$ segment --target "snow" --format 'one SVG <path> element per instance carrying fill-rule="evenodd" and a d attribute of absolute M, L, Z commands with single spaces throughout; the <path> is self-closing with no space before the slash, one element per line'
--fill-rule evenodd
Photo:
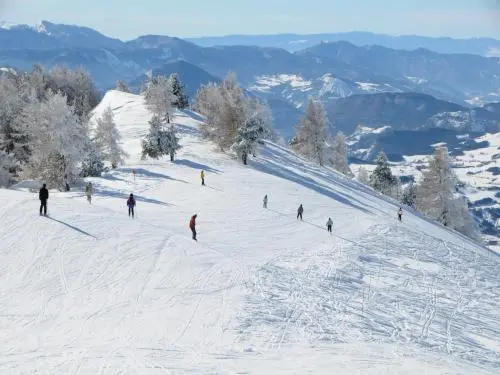
<path fill-rule="evenodd" d="M 11 22 L 5 21 L 0 21 L 0 29 L 10 30 L 13 29 L 21 27 L 25 27 L 25 25 L 22 25 Z"/>
<path fill-rule="evenodd" d="M 309 42 L 309 40 L 305 39 L 300 39 L 302 40 L 297 40 L 289 41 L 288 43 L 293 45 L 298 44 L 304 44 Z"/>
<path fill-rule="evenodd" d="M 464 101 L 468 103 L 469 104 L 475 106 L 481 106 L 485 104 L 485 101 L 483 97 L 477 96 L 473 96 L 475 97 L 471 97 L 468 99 Z"/>
<path fill-rule="evenodd" d="M 379 86 L 379 84 L 372 83 L 366 82 L 355 82 L 359 87 L 361 90 L 368 91 L 380 91 Z"/>
<path fill-rule="evenodd" d="M 500 219 L 496 216 L 488 212 L 500 209 L 500 200 L 498 199 L 499 185 L 500 178 L 491 171 L 500 166 L 498 156 L 500 153 L 500 133 L 488 134 L 473 140 L 476 142 L 488 142 L 488 146 L 473 150 L 466 151 L 461 155 L 451 156 L 452 166 L 459 180 L 464 183 L 464 187 L 462 191 L 470 202 L 475 206 L 473 210 L 480 210 L 493 227 L 496 227 L 496 233 L 500 233 Z M 422 167 L 426 168 L 428 163 L 429 155 L 404 155 L 404 161 L 393 164 L 393 171 L 396 175 L 403 176 L 414 176 L 417 182 L 420 180 Z M 500 254 L 500 244 L 495 244 L 498 240 L 498 235 L 494 234 L 483 235 L 486 241 L 493 241 L 489 247 Z M 369 172 L 375 169 L 373 165 L 368 164 L 362 166 Z M 361 155 L 365 154 L 371 150 L 358 150 Z M 357 175 L 358 164 L 353 170 Z M 439 143 L 433 146 L 442 145 L 446 145 L 443 143 Z M 480 202 L 486 200 L 486 204 Z M 368 130 L 362 128 L 363 132 Z"/>
<path fill-rule="evenodd" d="M 268 142 L 246 168 L 229 156 L 214 151 L 215 147 L 199 136 L 200 116 L 190 111 L 176 112 L 175 120 L 183 146 L 175 162 L 140 160 L 140 138 L 147 132 L 150 115 L 141 97 L 111 90 L 93 113 L 97 117 L 110 105 L 130 156 L 125 166 L 99 178 L 91 178 L 96 194 L 89 206 L 79 186 L 66 193 L 51 192 L 48 218 L 38 217 L 37 195 L 26 191 L 0 190 L 3 205 L 0 237 L 0 373 L 101 374 L 289 374 L 293 373 L 336 374 L 498 374 L 500 326 L 499 256 L 457 234 L 406 211 L 402 224 L 395 221 L 396 205 L 363 186 L 332 171 L 309 164 L 286 149 Z M 126 215 L 125 198 L 131 191 L 137 197 L 137 218 L 133 220 Z M 187 224 L 192 214 L 197 213 L 199 242 L 192 242 Z M 334 235 L 327 234 L 324 226 L 328 217 L 334 220 Z M 295 220 L 298 204 L 304 203 L 304 222 Z M 205 169 L 207 187 L 200 186 L 199 170 Z M 262 209 L 262 196 L 269 194 L 269 210 Z M 134 181 L 131 169 L 138 171 Z"/>
<path fill-rule="evenodd" d="M 271 88 L 287 84 L 294 88 L 298 88 L 303 90 L 307 90 L 311 86 L 312 82 L 304 79 L 298 75 L 282 74 L 270 76 L 266 75 L 257 77 L 256 82 L 254 86 L 250 87 L 250 90 L 261 91 L 267 91 Z"/>
<path fill-rule="evenodd" d="M 364 136 L 371 134 L 380 134 L 390 130 L 391 126 L 388 125 L 376 128 L 372 128 L 367 126 L 362 125 L 358 125 L 358 126 L 355 131 L 348 139 L 348 144 L 354 144 L 360 141 L 360 139 Z M 357 152 L 360 153 L 367 150 L 362 149 L 358 149 Z"/>
<path fill-rule="evenodd" d="M 410 76 L 406 76 L 407 79 L 414 83 L 419 84 L 423 84 L 428 82 L 427 80 L 423 78 Z"/>
<path fill-rule="evenodd" d="M 500 48 L 496 47 L 489 47 L 489 49 L 486 55 L 488 57 L 500 57 Z"/>

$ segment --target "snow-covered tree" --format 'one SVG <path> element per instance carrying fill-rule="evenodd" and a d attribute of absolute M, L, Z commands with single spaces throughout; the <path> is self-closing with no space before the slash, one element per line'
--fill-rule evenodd
<path fill-rule="evenodd" d="M 417 186 L 412 182 L 411 182 L 403 189 L 401 202 L 406 205 L 410 207 L 415 208 L 416 207 L 417 191 Z"/>
<path fill-rule="evenodd" d="M 145 159 L 148 157 L 155 159 L 159 159 L 163 154 L 161 149 L 163 125 L 161 120 L 159 116 L 154 115 L 149 122 L 150 127 L 148 133 L 142 141 L 142 158 Z"/>
<path fill-rule="evenodd" d="M 170 82 L 172 89 L 173 96 L 173 100 L 172 105 L 180 109 L 186 109 L 189 105 L 189 98 L 186 92 L 185 88 L 183 84 L 176 73 L 175 73 L 170 76 Z"/>
<path fill-rule="evenodd" d="M 147 104 L 151 111 L 161 119 L 161 120 L 166 119 L 167 123 L 169 123 L 173 112 L 172 104 L 174 99 L 171 82 L 166 76 L 154 76 L 148 81 L 144 95 Z"/>
<path fill-rule="evenodd" d="M 6 187 L 10 186 L 13 181 L 13 172 L 16 168 L 16 162 L 13 156 L 8 154 L 4 151 L 0 151 L 0 187 Z"/>
<path fill-rule="evenodd" d="M 101 117 L 97 119 L 94 139 L 98 149 L 103 159 L 109 161 L 114 169 L 115 168 L 124 162 L 124 157 L 127 155 L 119 143 L 121 139 L 121 136 L 116 126 L 113 113 L 111 108 L 107 107 L 104 111 Z"/>
<path fill-rule="evenodd" d="M 93 146 L 87 153 L 81 163 L 80 170 L 80 177 L 100 177 L 103 172 L 104 172 L 105 168 L 100 154 Z"/>
<path fill-rule="evenodd" d="M 370 185 L 376 190 L 380 192 L 385 195 L 392 196 L 394 187 L 397 183 L 396 178 L 392 174 L 385 152 L 381 151 L 378 156 L 376 160 L 377 166 L 373 172 L 370 176 Z"/>
<path fill-rule="evenodd" d="M 28 105 L 22 111 L 22 121 L 30 132 L 30 143 L 32 151 L 29 161 L 23 170 L 23 174 L 29 178 L 40 179 L 46 182 L 49 187 L 65 188 L 66 182 L 72 182 L 78 174 L 76 168 L 88 143 L 88 130 L 86 124 L 80 120 L 79 116 L 75 114 L 73 106 L 67 104 L 67 99 L 62 93 L 55 93 L 48 91 L 47 99 L 42 102 L 35 102 Z"/>
<path fill-rule="evenodd" d="M 328 122 L 325 110 L 320 102 L 316 102 L 310 98 L 305 116 L 301 120 L 297 130 L 295 149 L 295 151 L 308 159 L 316 161 L 320 166 L 324 165 L 325 158 L 326 142 L 328 135 L 327 130 Z"/>
<path fill-rule="evenodd" d="M 23 103 L 19 90 L 14 80 L 6 76 L 0 76 L 0 150 L 6 151 L 8 153 L 12 153 L 16 147 L 15 132 L 15 121 L 22 109 Z"/>
<path fill-rule="evenodd" d="M 370 180 L 369 175 L 366 169 L 362 166 L 361 165 L 358 171 L 357 180 L 361 183 L 366 185 L 370 185 Z"/>
<path fill-rule="evenodd" d="M 221 150 L 226 150 L 230 148 L 234 142 L 236 137 L 237 129 L 245 123 L 248 118 L 248 104 L 244 95 L 242 88 L 238 85 L 235 74 L 231 73 L 221 82 L 220 90 L 222 98 L 222 102 L 220 105 L 218 122 L 215 134 L 215 139 Z"/>
<path fill-rule="evenodd" d="M 417 208 L 425 215 L 438 221 L 443 224 L 471 237 L 476 237 L 476 229 L 475 224 L 467 207 L 467 202 L 456 192 L 457 178 L 449 163 L 448 155 L 448 151 L 446 147 L 440 147 L 435 150 L 434 157 L 430 159 L 428 169 L 423 172 L 422 179 L 417 188 Z"/>
<path fill-rule="evenodd" d="M 245 166 L 247 163 L 248 155 L 252 155 L 255 154 L 259 141 L 262 137 L 265 131 L 264 123 L 262 119 L 258 117 L 250 118 L 242 127 L 238 128 L 235 141 L 233 145 L 232 144 L 232 149 L 236 154 L 242 161 Z"/>
<path fill-rule="evenodd" d="M 194 109 L 205 117 L 205 121 L 201 129 L 203 136 L 209 139 L 214 139 L 217 127 L 219 123 L 219 113 L 223 100 L 220 88 L 217 84 L 211 82 L 198 89 L 194 103 Z"/>
<path fill-rule="evenodd" d="M 347 153 L 348 151 L 346 142 L 344 134 L 342 132 L 338 132 L 338 133 L 334 139 L 333 147 L 333 165 L 334 169 L 343 174 L 352 178 L 353 174 L 348 163 L 348 157 Z"/>
<path fill-rule="evenodd" d="M 82 69 L 72 70 L 65 66 L 54 66 L 46 78 L 45 86 L 46 90 L 62 93 L 67 99 L 68 103 L 74 108 L 74 111 L 84 122 L 91 111 L 98 104 L 100 100 L 99 94 L 89 73 Z"/>
<path fill-rule="evenodd" d="M 123 92 L 128 93 L 130 92 L 128 87 L 123 81 L 119 80 L 116 83 L 116 90 L 119 91 Z"/>
<path fill-rule="evenodd" d="M 243 145 L 242 140 L 248 136 L 244 134 L 249 123 L 258 121 L 264 127 L 264 131 L 259 139 L 273 136 L 272 127 L 272 117 L 268 106 L 255 99 L 245 96 L 243 91 L 236 81 L 236 76 L 231 72 L 219 86 L 213 83 L 206 85 L 199 89 L 195 99 L 195 109 L 205 116 L 206 122 L 202 129 L 204 136 L 216 142 L 222 152 L 229 148 L 238 153 L 243 149 Z"/>
<path fill-rule="evenodd" d="M 171 125 L 166 131 L 164 137 L 161 137 L 164 143 L 161 143 L 163 152 L 170 155 L 170 161 L 174 161 L 175 154 L 182 148 L 179 143 L 179 138 L 176 131 L 175 126 Z"/>
<path fill-rule="evenodd" d="M 175 127 L 171 125 L 167 130 L 159 117 L 155 115 L 149 122 L 150 126 L 148 133 L 142 142 L 142 158 L 151 157 L 149 158 L 158 159 L 165 155 L 170 155 L 171 162 L 173 161 L 176 153 L 181 147 L 179 143 L 179 139 L 177 135 Z"/>

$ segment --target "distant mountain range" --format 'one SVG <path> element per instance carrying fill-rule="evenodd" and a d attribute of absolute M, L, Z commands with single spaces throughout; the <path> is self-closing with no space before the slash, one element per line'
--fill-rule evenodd
<path fill-rule="evenodd" d="M 410 50 L 423 48 L 440 53 L 467 54 L 474 54 L 486 56 L 500 56 L 500 40 L 489 38 L 458 39 L 446 37 L 427 37 L 414 35 L 394 36 L 389 35 L 355 31 L 354 32 L 312 34 L 287 34 L 265 35 L 234 35 L 210 37 L 189 38 L 185 39 L 201 46 L 208 47 L 220 45 L 252 45 L 256 46 L 281 48 L 294 52 L 325 42 L 331 42 L 346 41 L 358 46 L 379 45 L 393 49 Z"/>
<path fill-rule="evenodd" d="M 65 64 L 71 67 L 82 66 L 92 74 L 101 90 L 113 88 L 117 79 L 125 81 L 135 90 L 139 89 L 148 71 L 165 74 L 178 72 L 191 97 L 201 85 L 211 81 L 220 81 L 229 71 L 234 71 L 245 89 L 269 102 L 279 131 L 286 137 L 291 136 L 308 97 L 313 96 L 322 100 L 336 129 L 351 134 L 359 124 L 388 125 L 397 130 L 420 130 L 436 127 L 458 131 L 495 129 L 498 125 L 498 110 L 472 109 L 484 104 L 500 100 L 500 58 L 483 56 L 500 47 L 500 41 L 485 38 L 462 40 L 448 38 L 394 37 L 368 33 L 322 34 L 296 40 L 297 35 L 223 37 L 185 40 L 169 36 L 145 35 L 130 41 L 123 41 L 108 37 L 91 28 L 42 22 L 35 26 L 0 24 L 0 67 L 29 70 L 35 62 L 49 68 L 57 64 Z M 301 46 L 301 48 L 284 48 L 286 43 Z M 232 43 L 261 45 L 226 45 Z"/>

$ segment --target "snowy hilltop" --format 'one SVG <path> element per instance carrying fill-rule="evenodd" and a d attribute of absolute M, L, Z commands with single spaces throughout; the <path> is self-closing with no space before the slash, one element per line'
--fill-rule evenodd
<path fill-rule="evenodd" d="M 330 168 L 311 164 L 288 149 L 266 140 L 245 165 L 202 136 L 203 118 L 189 109 L 169 111 L 170 126 L 181 148 L 175 149 L 175 159 L 143 157 L 143 140 L 156 128 L 144 96 L 110 90 L 92 113 L 93 133 L 106 128 L 109 117 L 116 123 L 117 143 L 107 147 L 109 160 L 115 160 L 118 166 L 99 177 L 87 177 L 83 186 L 72 186 L 70 192 L 49 191 L 48 217 L 38 216 L 38 187 L 33 180 L 0 191 L 2 207 L 0 233 L 0 373 L 17 374 L 40 372 L 54 374 L 340 374 L 498 374 L 500 367 L 500 257 L 488 249 L 421 216 L 404 210 L 401 223 L 397 219 L 398 204 Z M 128 215 L 127 199 L 132 192 L 136 200 L 134 220 Z M 197 241 L 193 241 L 188 222 L 196 214 Z M 87 201 L 89 181 L 92 187 L 92 202 Z M 332 218 L 332 234 L 327 231 L 327 219 Z M 297 208 L 302 204 L 304 214 L 298 219 Z"/>

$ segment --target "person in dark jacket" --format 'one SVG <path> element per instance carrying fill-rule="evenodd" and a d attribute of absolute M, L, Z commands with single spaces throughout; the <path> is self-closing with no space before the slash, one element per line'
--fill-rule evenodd
<path fill-rule="evenodd" d="M 131 193 L 127 201 L 128 210 L 129 218 L 131 215 L 133 219 L 134 217 L 134 207 L 136 206 L 136 202 L 134 197 Z"/>
<path fill-rule="evenodd" d="M 197 214 L 196 214 L 192 216 L 189 223 L 189 228 L 190 228 L 192 232 L 192 236 L 193 240 L 197 241 L 196 235 L 197 237 L 196 228 L 196 222 Z"/>
<path fill-rule="evenodd" d="M 331 218 L 329 218 L 326 224 L 328 232 L 332 233 L 332 228 L 333 222 Z"/>
<path fill-rule="evenodd" d="M 300 220 L 302 220 L 303 210 L 304 212 L 303 206 L 301 203 L 300 205 L 297 212 L 297 218 L 298 220 L 300 216 Z"/>
<path fill-rule="evenodd" d="M 46 184 L 43 184 L 43 187 L 40 189 L 39 194 L 39 199 L 41 203 L 40 208 L 40 215 L 42 215 L 42 208 L 44 216 L 47 216 L 47 201 L 49 197 L 49 193 L 47 187 L 46 189 Z"/>

